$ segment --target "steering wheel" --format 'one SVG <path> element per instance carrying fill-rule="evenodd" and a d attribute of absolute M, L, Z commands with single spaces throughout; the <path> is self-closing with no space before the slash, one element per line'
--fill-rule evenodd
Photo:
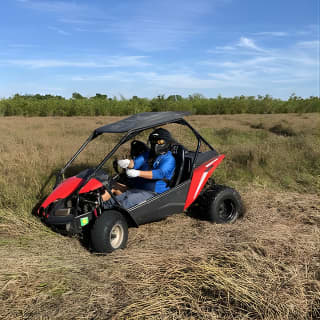
<path fill-rule="evenodd" d="M 118 175 L 120 175 L 118 163 L 118 159 L 116 157 L 113 162 L 113 167 L 115 171 Z"/>
<path fill-rule="evenodd" d="M 125 169 L 122 169 L 122 172 L 120 172 L 118 164 L 118 159 L 116 158 L 113 162 L 113 167 L 116 173 L 117 174 L 113 177 L 116 178 L 112 180 L 115 182 L 117 182 L 119 181 L 125 184 L 126 184 L 127 180 L 127 175 L 125 173 Z"/>
<path fill-rule="evenodd" d="M 96 178 L 105 186 L 112 186 L 113 183 L 117 181 L 119 175 L 117 174 L 113 176 L 112 176 L 107 173 L 102 169 L 100 169 L 97 173 L 95 177 Z"/>

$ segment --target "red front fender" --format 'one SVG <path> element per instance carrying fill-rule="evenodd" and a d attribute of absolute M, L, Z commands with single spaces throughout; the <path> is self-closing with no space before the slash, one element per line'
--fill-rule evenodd
<path fill-rule="evenodd" d="M 58 199 L 64 199 L 70 195 L 74 190 L 76 190 L 83 181 L 84 180 L 75 176 L 74 176 L 65 180 L 57 186 L 41 205 L 42 208 L 45 208 L 51 203 Z M 85 186 L 80 189 L 79 193 L 86 193 L 93 190 L 103 187 L 102 183 L 96 179 L 92 178 L 88 182 Z"/>

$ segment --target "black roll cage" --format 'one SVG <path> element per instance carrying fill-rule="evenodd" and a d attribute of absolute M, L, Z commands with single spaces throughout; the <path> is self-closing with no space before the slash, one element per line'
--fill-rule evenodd
<path fill-rule="evenodd" d="M 129 130 L 120 140 L 110 152 L 106 156 L 94 170 L 77 188 L 72 194 L 79 194 L 79 192 L 88 181 L 93 178 L 96 174 L 103 166 L 112 156 L 117 150 L 120 146 L 133 138 L 140 133 L 148 129 L 172 123 L 180 124 L 189 127 L 196 137 L 198 141 L 197 146 L 193 160 L 191 168 L 192 168 L 191 177 L 194 169 L 201 145 L 201 141 L 205 143 L 212 151 L 216 151 L 191 125 L 184 119 L 175 120 L 156 123 L 158 125 L 146 126 L 142 128 Z M 64 180 L 64 175 L 65 171 L 92 140 L 93 140 L 103 133 L 97 133 L 94 131 L 72 157 L 60 171 L 56 176 L 56 182 L 54 188 Z M 111 196 L 120 207 L 121 207 L 119 203 L 107 185 L 104 185 Z"/>

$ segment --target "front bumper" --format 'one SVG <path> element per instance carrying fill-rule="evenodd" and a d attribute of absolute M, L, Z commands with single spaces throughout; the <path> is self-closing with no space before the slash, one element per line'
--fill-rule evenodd
<path fill-rule="evenodd" d="M 41 207 L 38 212 L 38 216 L 42 216 L 43 221 L 48 225 L 57 226 L 65 226 L 67 231 L 71 233 L 81 233 L 83 227 L 89 224 L 93 217 L 93 212 L 87 212 L 83 214 L 79 215 L 75 215 L 72 213 L 73 211 L 71 208 L 67 209 L 59 207 L 55 207 L 54 205 L 50 208 L 45 208 Z"/>
<path fill-rule="evenodd" d="M 72 214 L 67 215 L 69 216 L 52 216 L 50 215 L 44 219 L 47 224 L 59 225 L 71 223 L 77 220 Z"/>

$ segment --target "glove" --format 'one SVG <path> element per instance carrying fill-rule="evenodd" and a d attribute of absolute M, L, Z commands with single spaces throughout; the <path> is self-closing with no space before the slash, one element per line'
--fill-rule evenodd
<path fill-rule="evenodd" d="M 120 167 L 124 169 L 125 169 L 129 166 L 130 162 L 130 160 L 128 159 L 121 159 L 123 160 L 118 160 L 117 162 L 119 166 Z"/>
<path fill-rule="evenodd" d="M 131 178 L 139 177 L 140 173 L 140 170 L 132 169 L 127 169 L 126 172 L 127 176 Z"/>

